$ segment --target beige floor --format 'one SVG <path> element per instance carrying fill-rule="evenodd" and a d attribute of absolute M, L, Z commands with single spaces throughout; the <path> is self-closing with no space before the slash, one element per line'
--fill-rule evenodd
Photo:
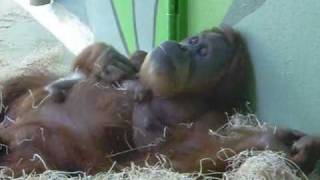
<path fill-rule="evenodd" d="M 72 58 L 72 56 L 56 38 L 40 25 L 26 12 L 12 1 L 10 0 L 1 0 L 0 3 L 0 81 L 22 73 L 27 69 L 32 68 L 43 68 L 60 73 L 64 73 L 69 70 L 70 65 Z"/>

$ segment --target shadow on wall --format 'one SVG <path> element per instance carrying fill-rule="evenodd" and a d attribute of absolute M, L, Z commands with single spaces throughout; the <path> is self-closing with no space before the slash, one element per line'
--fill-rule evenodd
<path fill-rule="evenodd" d="M 229 10 L 225 17 L 224 18 L 223 22 L 229 25 L 234 25 L 238 23 L 240 21 L 247 16 L 253 13 L 263 5 L 266 1 L 267 0 L 234 0 L 232 4 L 229 8 Z"/>

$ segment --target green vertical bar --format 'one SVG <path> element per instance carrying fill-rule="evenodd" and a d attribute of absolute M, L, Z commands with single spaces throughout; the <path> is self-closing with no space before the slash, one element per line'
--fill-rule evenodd
<path fill-rule="evenodd" d="M 176 20 L 177 18 L 176 31 L 176 40 L 180 41 L 181 40 L 187 36 L 188 32 L 188 11 L 187 13 L 188 7 L 188 2 L 185 0 L 178 0 L 177 5 L 177 15 Z"/>
<path fill-rule="evenodd" d="M 181 40 L 181 39 L 186 37 L 188 32 L 187 25 L 188 24 L 187 17 L 188 19 L 187 8 L 188 2 L 185 0 L 159 0 L 157 19 L 156 28 L 156 44 L 158 44 L 163 41 L 166 40 Z"/>
<path fill-rule="evenodd" d="M 170 0 L 168 1 L 169 5 L 168 14 L 169 37 L 170 40 L 176 40 L 177 38 L 177 9 L 178 7 L 177 0 Z"/>
<path fill-rule="evenodd" d="M 169 2 L 173 0 L 159 0 L 158 5 L 157 15 L 156 22 L 155 45 L 159 45 L 162 42 L 169 39 L 170 35 L 169 36 L 170 32 L 169 17 L 168 15 L 170 3 Z"/>
<path fill-rule="evenodd" d="M 172 40 L 180 40 L 186 37 L 187 35 L 187 16 L 187 8 L 188 2 L 185 0 L 170 0 L 169 3 L 168 21 L 169 25 L 169 39 Z"/>

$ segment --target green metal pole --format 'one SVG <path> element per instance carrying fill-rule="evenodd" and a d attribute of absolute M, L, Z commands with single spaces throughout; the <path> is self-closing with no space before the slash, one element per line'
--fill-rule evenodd
<path fill-rule="evenodd" d="M 169 8 L 168 14 L 169 32 L 169 40 L 176 40 L 176 36 L 177 26 L 176 28 L 177 21 L 176 12 L 177 14 L 176 10 L 177 6 L 177 0 L 170 0 L 168 1 L 169 5 L 168 4 Z"/>
<path fill-rule="evenodd" d="M 188 2 L 185 0 L 169 0 L 169 10 L 168 14 L 169 22 L 169 39 L 172 40 L 180 40 L 185 37 L 187 36 L 187 31 L 188 33 L 187 26 L 187 6 Z"/>
<path fill-rule="evenodd" d="M 187 13 L 188 7 L 188 1 L 186 0 L 176 0 L 178 1 L 177 6 L 178 4 L 177 11 L 177 16 L 176 33 L 176 40 L 181 40 L 185 38 L 188 34 L 188 11 Z"/>

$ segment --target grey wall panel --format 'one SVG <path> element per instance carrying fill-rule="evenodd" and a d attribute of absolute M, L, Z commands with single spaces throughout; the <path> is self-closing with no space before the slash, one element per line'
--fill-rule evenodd
<path fill-rule="evenodd" d="M 137 39 L 138 39 L 138 49 L 149 51 L 153 48 L 155 25 L 155 21 L 157 2 L 159 0 L 147 0 L 149 1 L 143 0 L 134 0 L 135 14 Z"/>
<path fill-rule="evenodd" d="M 320 123 L 319 119 L 320 105 L 320 23 L 319 19 L 320 15 L 320 0 L 268 0 L 257 10 L 240 21 L 235 28 L 241 31 L 248 43 L 254 67 L 257 89 L 257 104 L 258 114 L 261 119 L 283 126 L 304 130 L 310 132 L 319 133 Z"/>
<path fill-rule="evenodd" d="M 90 1 L 86 1 L 88 21 L 97 41 L 112 42 L 112 45 L 118 50 L 122 53 L 127 54 L 127 50 L 124 43 L 118 24 L 116 14 L 113 7 L 112 0 L 88 0 Z"/>

